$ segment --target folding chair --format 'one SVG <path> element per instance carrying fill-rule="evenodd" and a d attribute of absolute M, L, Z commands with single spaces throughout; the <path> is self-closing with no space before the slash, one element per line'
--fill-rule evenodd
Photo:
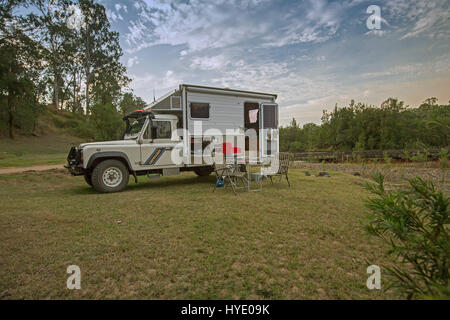
<path fill-rule="evenodd" d="M 216 180 L 213 192 L 215 191 L 218 185 L 219 181 L 223 182 L 223 188 L 230 186 L 232 187 L 234 193 L 237 194 L 236 189 L 246 188 L 246 179 L 245 175 L 246 173 L 241 170 L 239 165 L 231 164 L 215 164 L 215 169 L 214 171 L 216 176 Z M 238 184 L 239 180 L 242 184 L 242 187 L 239 187 Z"/>
<path fill-rule="evenodd" d="M 290 188 L 290 183 L 288 178 L 288 174 L 290 163 L 290 154 L 285 152 L 284 153 L 280 153 L 278 154 L 279 164 L 278 172 L 272 175 L 267 175 L 270 179 L 272 184 L 273 184 L 273 176 L 278 176 L 280 177 L 279 182 L 280 184 L 281 182 L 283 174 L 286 178 L 287 182 Z"/>

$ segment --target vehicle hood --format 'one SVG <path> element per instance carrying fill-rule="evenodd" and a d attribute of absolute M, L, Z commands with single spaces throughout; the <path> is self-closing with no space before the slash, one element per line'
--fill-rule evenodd
<path fill-rule="evenodd" d="M 95 147 L 100 146 L 119 145 L 133 145 L 137 144 L 137 141 L 135 140 L 119 140 L 115 141 L 111 141 L 95 142 L 80 144 L 80 148 L 88 147 L 93 146 Z"/>

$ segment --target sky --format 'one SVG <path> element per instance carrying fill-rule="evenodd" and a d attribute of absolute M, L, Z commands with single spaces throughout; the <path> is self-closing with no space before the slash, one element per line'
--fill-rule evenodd
<path fill-rule="evenodd" d="M 379 106 L 388 97 L 396 97 L 411 106 L 417 106 L 428 97 L 437 97 L 442 104 L 450 100 L 450 0 L 399 0 L 381 1 L 349 0 L 337 1 L 315 0 L 296 1 L 258 0 L 133 0 L 98 0 L 105 6 L 112 28 L 120 33 L 120 42 L 124 52 L 122 60 L 133 80 L 130 85 L 136 94 L 149 103 L 153 101 L 153 90 L 157 98 L 184 83 L 266 92 L 278 94 L 281 125 L 287 125 L 294 117 L 299 124 L 320 123 L 323 110 L 348 105 L 353 100 Z M 376 16 L 372 6 L 378 6 L 380 14 Z"/>

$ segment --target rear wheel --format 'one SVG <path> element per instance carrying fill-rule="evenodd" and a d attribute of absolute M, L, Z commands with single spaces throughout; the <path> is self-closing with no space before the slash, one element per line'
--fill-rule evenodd
<path fill-rule="evenodd" d="M 97 165 L 94 169 L 92 173 L 92 184 L 95 189 L 100 192 L 105 193 L 109 193 L 122 191 L 127 185 L 129 180 L 129 173 L 128 169 L 121 161 L 117 160 L 105 160 Z"/>
<path fill-rule="evenodd" d="M 195 168 L 194 171 L 198 176 L 209 176 L 213 171 L 213 167 L 209 166 L 207 167 L 203 167 Z"/>

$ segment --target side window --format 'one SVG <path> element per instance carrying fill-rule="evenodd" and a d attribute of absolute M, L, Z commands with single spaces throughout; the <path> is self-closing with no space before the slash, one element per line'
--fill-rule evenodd
<path fill-rule="evenodd" d="M 190 117 L 196 119 L 208 119 L 210 116 L 210 105 L 207 103 L 201 103 L 191 102 L 190 105 Z"/>
<path fill-rule="evenodd" d="M 170 139 L 172 135 L 171 132 L 171 122 L 169 121 L 153 121 L 151 125 L 151 138 L 156 139 Z"/>
<path fill-rule="evenodd" d="M 143 133 L 143 138 L 144 140 L 148 140 L 151 139 L 150 133 L 151 133 L 150 127 L 150 123 L 145 130 L 144 135 Z"/>

